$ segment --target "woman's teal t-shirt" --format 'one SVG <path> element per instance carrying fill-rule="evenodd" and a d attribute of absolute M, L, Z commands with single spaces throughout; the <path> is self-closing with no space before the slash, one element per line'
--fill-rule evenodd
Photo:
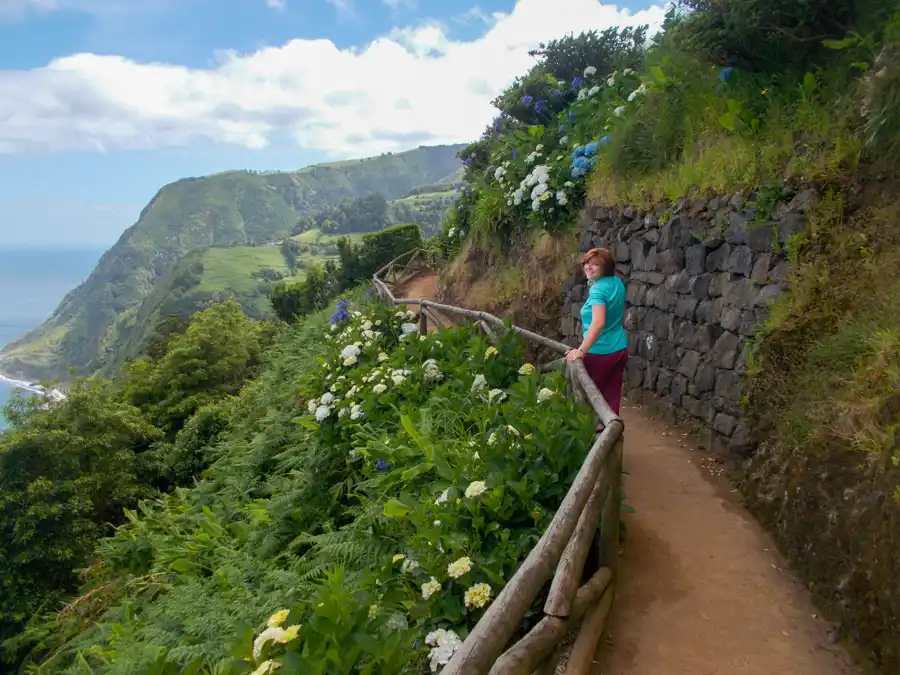
<path fill-rule="evenodd" d="M 584 337 L 589 329 L 592 318 L 592 308 L 594 304 L 604 305 L 606 309 L 606 316 L 603 330 L 588 352 L 592 354 L 611 354 L 627 348 L 627 338 L 623 323 L 623 317 L 625 309 L 626 288 L 621 279 L 616 276 L 598 278 L 591 284 L 588 297 L 581 309 L 582 332 Z"/>

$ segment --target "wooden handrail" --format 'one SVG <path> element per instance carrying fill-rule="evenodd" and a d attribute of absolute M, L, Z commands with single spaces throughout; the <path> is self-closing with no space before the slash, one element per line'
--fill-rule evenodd
<path fill-rule="evenodd" d="M 572 396 L 589 404 L 605 428 L 597 435 L 579 471 L 543 535 L 477 623 L 441 673 L 447 675 L 531 675 L 534 671 L 549 672 L 558 659 L 559 645 L 570 624 L 587 615 L 566 671 L 568 675 L 587 675 L 613 599 L 618 540 L 624 423 L 612 410 L 579 360 L 570 363 L 558 358 L 541 366 L 542 371 L 564 367 Z M 509 330 L 562 356 L 570 349 L 567 345 L 504 321 L 490 313 L 414 298 L 396 298 L 390 287 L 403 278 L 419 255 L 428 253 L 416 248 L 392 260 L 373 275 L 373 286 L 379 296 L 392 305 L 419 305 L 420 332 L 426 332 L 429 321 L 440 329 L 439 315 L 457 316 L 477 324 L 491 340 L 496 339 L 496 331 Z M 515 644 L 508 644 L 530 606 L 551 577 L 552 581 L 544 609 L 545 617 Z M 589 582 L 579 587 L 592 542 L 599 550 L 600 567 Z M 386 280 L 393 273 L 394 283 Z"/>

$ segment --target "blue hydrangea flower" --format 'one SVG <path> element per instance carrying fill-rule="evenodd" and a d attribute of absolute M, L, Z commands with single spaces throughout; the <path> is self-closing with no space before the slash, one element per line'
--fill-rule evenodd
<path fill-rule="evenodd" d="M 382 472 L 390 470 L 391 466 L 389 463 L 384 460 L 379 458 L 376 462 L 376 466 L 377 470 Z"/>
<path fill-rule="evenodd" d="M 598 141 L 599 145 L 604 145 L 612 141 L 612 137 L 609 135 L 603 137 Z"/>
<path fill-rule="evenodd" d="M 462 188 L 462 184 L 460 183 L 456 183 L 455 186 L 456 191 L 460 191 Z"/>
<path fill-rule="evenodd" d="M 723 83 L 729 79 L 731 75 L 734 70 L 734 68 L 730 66 L 725 66 L 727 67 L 722 68 L 719 74 L 719 80 Z"/>
<path fill-rule="evenodd" d="M 533 97 L 529 95 L 526 95 L 522 97 L 521 101 L 523 105 L 527 106 L 531 106 L 531 105 L 533 101 Z"/>
<path fill-rule="evenodd" d="M 600 145 L 599 141 L 592 141 L 584 146 L 584 155 L 588 157 L 595 155 Z"/>
<path fill-rule="evenodd" d="M 535 107 L 535 112 L 539 114 L 546 110 L 547 103 L 545 99 L 540 99 L 535 102 L 534 109 Z"/>
<path fill-rule="evenodd" d="M 583 146 L 578 146 L 573 150 L 572 155 L 575 158 L 584 156 L 585 152 L 585 147 Z"/>
<path fill-rule="evenodd" d="M 466 189 L 466 196 L 471 196 L 472 190 L 471 186 Z"/>
<path fill-rule="evenodd" d="M 575 115 L 574 111 L 570 111 L 568 114 L 568 116 L 569 120 L 573 120 L 575 119 Z"/>
<path fill-rule="evenodd" d="M 519 152 L 517 148 L 513 148 L 512 157 L 514 160 L 519 158 Z"/>
<path fill-rule="evenodd" d="M 572 87 L 576 88 L 580 87 L 583 83 L 583 78 L 577 76 L 573 78 L 572 83 Z"/>

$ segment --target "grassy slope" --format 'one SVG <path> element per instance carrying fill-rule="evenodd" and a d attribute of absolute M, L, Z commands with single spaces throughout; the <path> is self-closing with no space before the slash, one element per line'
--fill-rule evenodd
<path fill-rule="evenodd" d="M 124 319 L 131 321 L 130 314 L 185 254 L 197 248 L 270 241 L 291 231 L 299 213 L 339 202 L 343 198 L 378 192 L 389 198 L 401 197 L 418 185 L 430 184 L 456 170 L 458 146 L 423 147 L 398 154 L 311 167 L 296 172 L 259 175 L 241 171 L 227 172 L 204 178 L 185 179 L 162 188 L 144 210 L 139 219 L 103 257 L 87 281 L 69 293 L 46 323 L 6 348 L 0 354 L 4 371 L 31 377 L 60 377 L 73 367 L 85 373 L 96 370 L 112 359 Z"/>

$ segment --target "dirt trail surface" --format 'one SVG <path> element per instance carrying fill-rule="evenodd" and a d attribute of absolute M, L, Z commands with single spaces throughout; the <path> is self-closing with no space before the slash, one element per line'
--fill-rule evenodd
<path fill-rule="evenodd" d="M 624 493 L 636 512 L 622 517 L 628 530 L 619 561 L 620 573 L 616 600 L 592 675 L 859 675 L 860 671 L 840 648 L 833 645 L 827 624 L 817 614 L 804 588 L 791 576 L 772 539 L 740 504 L 736 493 L 716 460 L 694 448 L 687 434 L 649 417 L 640 407 L 624 403 L 622 415 L 626 425 Z M 421 275 L 408 280 L 395 291 L 398 297 L 434 298 L 437 287 L 437 276 Z"/>
<path fill-rule="evenodd" d="M 854 675 L 861 672 L 840 648 L 832 645 L 827 624 L 819 618 L 804 588 L 790 575 L 771 538 L 738 502 L 735 492 L 714 459 L 691 447 L 690 438 L 674 428 L 646 416 L 640 407 L 624 404 L 622 416 L 625 422 L 624 493 L 636 512 L 623 517 L 628 532 L 620 556 L 620 581 L 611 620 L 592 675 Z"/>

